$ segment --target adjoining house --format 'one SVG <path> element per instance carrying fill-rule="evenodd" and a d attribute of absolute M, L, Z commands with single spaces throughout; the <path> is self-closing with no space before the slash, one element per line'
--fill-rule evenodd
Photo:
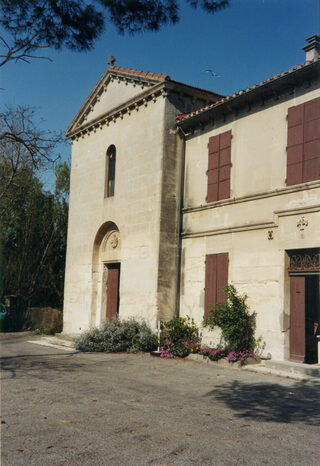
<path fill-rule="evenodd" d="M 71 186 L 64 310 L 64 332 L 75 334 L 117 315 L 143 317 L 155 327 L 157 320 L 167 320 L 176 315 L 193 317 L 199 326 L 210 307 L 222 298 L 221 287 L 232 282 L 239 291 L 247 294 L 250 307 L 257 315 L 257 333 L 266 343 L 265 351 L 275 359 L 313 362 L 317 360 L 317 335 L 320 318 L 319 291 L 320 263 L 320 36 L 307 38 L 305 63 L 227 97 L 172 80 L 169 76 L 116 67 L 113 59 L 66 132 L 72 143 Z M 216 334 L 204 332 L 205 341 L 215 343 Z"/>

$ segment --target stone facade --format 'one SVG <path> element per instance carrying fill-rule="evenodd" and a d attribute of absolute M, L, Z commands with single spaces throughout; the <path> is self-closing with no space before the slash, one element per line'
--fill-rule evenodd
<path fill-rule="evenodd" d="M 249 111 L 246 107 L 236 116 L 231 112 L 225 120 L 223 116 L 213 125 L 208 125 L 203 129 L 197 129 L 186 139 L 185 170 L 186 175 L 184 199 L 182 245 L 183 264 L 181 290 L 181 315 L 191 315 L 200 325 L 203 317 L 205 272 L 205 258 L 207 254 L 229 253 L 228 279 L 239 291 L 248 295 L 250 308 L 257 313 L 257 336 L 261 336 L 266 344 L 265 351 L 278 360 L 288 359 L 290 321 L 288 261 L 287 251 L 320 247 L 320 180 L 294 186 L 286 186 L 286 176 L 287 118 L 288 108 L 319 97 L 319 90 L 315 81 L 312 86 L 301 85 L 294 94 L 285 92 L 277 101 L 271 100 L 262 107 L 258 104 Z M 212 203 L 206 203 L 207 187 L 208 152 L 207 145 L 210 137 L 228 130 L 232 131 L 230 198 Z M 304 217 L 309 224 L 302 229 L 299 222 Z M 206 335 L 208 343 L 213 340 L 212 335 Z"/>
<path fill-rule="evenodd" d="M 119 313 L 121 317 L 137 316 L 145 318 L 154 326 L 157 319 L 168 320 L 176 313 L 178 237 L 177 224 L 179 215 L 177 194 L 182 160 L 178 155 L 180 142 L 176 130 L 176 115 L 188 109 L 194 109 L 219 99 L 218 95 L 171 81 L 169 77 L 119 68 L 110 66 L 71 124 L 67 132 L 72 142 L 72 154 L 70 200 L 64 307 L 64 333 L 76 334 L 94 325 L 98 325 L 106 319 L 108 265 L 120 264 L 119 300 Z M 107 159 L 106 152 L 112 144 L 116 149 L 115 190 L 113 197 L 106 197 Z M 111 245 L 111 238 L 118 239 Z"/>
<path fill-rule="evenodd" d="M 192 316 L 200 327 L 205 308 L 206 256 L 228 252 L 228 282 L 247 295 L 250 308 L 256 312 L 256 336 L 261 336 L 265 344 L 265 353 L 279 360 L 290 359 L 290 285 L 289 260 L 294 251 L 317 252 L 320 247 L 320 172 L 312 180 L 287 185 L 288 109 L 319 99 L 319 57 L 315 54 L 313 60 L 227 98 L 173 81 L 167 76 L 144 73 L 112 66 L 104 74 L 68 129 L 67 134 L 73 142 L 64 317 L 64 332 L 75 334 L 106 319 L 109 264 L 120 264 L 119 297 L 119 317 L 144 317 L 155 327 L 157 319 L 166 320 L 175 315 Z M 230 193 L 222 199 L 208 201 L 208 143 L 216 137 L 231 131 Z M 115 194 L 111 197 L 105 197 L 106 171 L 106 151 L 111 144 L 116 148 Z M 203 331 L 206 343 L 217 343 L 218 335 Z M 316 309 L 313 316 L 320 320 L 320 309 Z M 319 297 L 312 302 L 312 307 L 319 306 Z"/>

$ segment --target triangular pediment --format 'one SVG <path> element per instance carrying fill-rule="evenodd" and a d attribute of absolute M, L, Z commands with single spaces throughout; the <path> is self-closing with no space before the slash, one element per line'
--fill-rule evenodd
<path fill-rule="evenodd" d="M 169 76 L 162 75 L 111 66 L 102 76 L 69 126 L 66 133 L 68 135 L 93 122 L 97 121 L 105 115 L 115 110 L 127 102 L 131 101 L 147 90 L 169 78 Z"/>

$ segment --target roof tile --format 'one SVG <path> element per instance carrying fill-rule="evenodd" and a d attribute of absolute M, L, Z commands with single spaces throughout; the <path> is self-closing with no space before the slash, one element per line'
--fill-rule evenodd
<path fill-rule="evenodd" d="M 162 80 L 170 79 L 169 75 L 165 75 L 156 73 L 152 73 L 143 71 L 136 70 L 128 68 L 124 68 L 112 65 L 110 65 L 109 68 L 110 71 L 115 71 L 127 73 L 135 75 L 142 76 L 153 79 Z"/>
<path fill-rule="evenodd" d="M 179 115 L 178 121 L 183 121 L 188 119 L 194 116 L 204 112 L 221 104 L 253 90 L 273 81 L 279 78 L 287 75 L 293 72 L 303 68 L 319 60 L 315 60 L 292 67 L 288 70 L 282 72 L 253 85 L 249 87 L 244 90 L 240 90 L 237 92 L 223 98 L 211 104 L 196 111 L 187 114 Z"/>

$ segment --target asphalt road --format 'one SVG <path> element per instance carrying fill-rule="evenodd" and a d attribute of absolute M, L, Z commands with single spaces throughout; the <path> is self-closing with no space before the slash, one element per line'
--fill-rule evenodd
<path fill-rule="evenodd" d="M 306 383 L 233 369 L 219 369 L 208 364 L 182 360 L 164 360 L 147 355 L 121 354 L 96 354 L 78 353 L 32 344 L 27 341 L 40 338 L 25 334 L 0 334 L 2 371 L 2 465 L 216 465 L 320 465 L 320 384 Z"/>

